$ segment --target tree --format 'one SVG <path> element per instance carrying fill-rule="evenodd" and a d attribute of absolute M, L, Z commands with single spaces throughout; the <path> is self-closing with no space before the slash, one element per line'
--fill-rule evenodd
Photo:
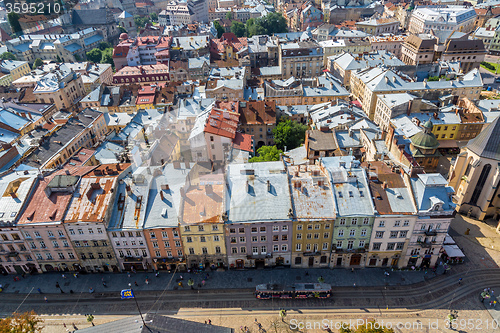
<path fill-rule="evenodd" d="M 138 15 L 135 15 L 134 18 L 134 20 L 136 27 L 141 28 L 142 28 L 148 23 L 150 23 L 150 18 L 149 16 L 145 17 L 142 17 Z"/>
<path fill-rule="evenodd" d="M 100 42 L 98 45 L 98 50 L 99 48 L 102 52 L 103 51 L 108 48 L 112 48 L 113 47 L 111 43 L 107 42 Z"/>
<path fill-rule="evenodd" d="M 342 323 L 340 328 L 339 333 L 394 333 L 394 330 L 391 328 L 385 328 L 382 324 L 378 323 L 374 320 L 370 321 L 366 321 L 363 325 L 356 325 L 357 329 L 351 329 L 349 324 L 347 323 Z"/>
<path fill-rule="evenodd" d="M 275 146 L 263 146 L 259 148 L 258 147 L 257 152 L 259 156 L 256 156 L 250 159 L 249 158 L 249 162 L 258 162 L 275 161 L 279 161 L 280 155 L 283 151 L 279 149 Z"/>
<path fill-rule="evenodd" d="M 96 48 L 95 48 L 86 53 L 86 55 L 87 59 L 91 61 L 91 62 L 98 63 L 101 61 L 102 57 L 102 52 L 100 49 Z"/>
<path fill-rule="evenodd" d="M 233 21 L 231 27 L 231 32 L 233 33 L 238 37 L 244 37 L 246 33 L 246 29 L 244 24 L 240 22 L 236 21 Z"/>
<path fill-rule="evenodd" d="M 9 52 L 5 52 L 1 54 L 0 57 L 3 60 L 16 60 L 17 58 L 13 53 Z"/>
<path fill-rule="evenodd" d="M 221 26 L 219 21 L 214 21 L 214 26 L 217 31 L 217 38 L 221 38 L 223 33 L 225 32 L 225 29 Z"/>
<path fill-rule="evenodd" d="M 11 27 L 14 33 L 21 32 L 22 30 L 21 26 L 19 22 L 20 15 L 19 14 L 14 12 L 10 12 L 8 15 L 8 20 Z"/>
<path fill-rule="evenodd" d="M 270 13 L 264 17 L 260 18 L 260 20 L 262 23 L 263 27 L 267 30 L 267 34 L 270 35 L 274 33 L 279 33 L 288 32 L 286 19 L 283 17 L 281 13 L 280 13 L 272 12 L 274 13 Z"/>
<path fill-rule="evenodd" d="M 40 58 L 36 58 L 33 65 L 33 69 L 37 68 L 43 65 L 43 61 Z"/>
<path fill-rule="evenodd" d="M 226 13 L 226 19 L 228 20 L 232 20 L 233 18 L 233 13 L 234 12 L 230 11 Z"/>
<path fill-rule="evenodd" d="M 108 48 L 102 52 L 102 57 L 100 63 L 104 63 L 111 64 L 113 67 L 114 69 L 114 63 L 112 55 L 113 55 L 113 48 L 111 47 L 112 48 Z"/>
<path fill-rule="evenodd" d="M 295 121 L 286 118 L 281 120 L 273 130 L 274 140 L 278 149 L 284 149 L 285 145 L 288 150 L 296 148 L 300 146 L 304 142 L 305 138 L 305 132 L 308 127 Z"/>
<path fill-rule="evenodd" d="M 118 26 L 118 31 L 119 29 L 120 34 L 123 33 L 127 33 L 127 31 L 124 27 L 120 26 Z"/>
<path fill-rule="evenodd" d="M 29 312 L 21 313 L 15 313 L 11 316 L 0 320 L 0 332 L 13 333 L 36 333 L 41 332 L 42 328 L 41 324 L 44 320 L 37 316 L 33 310 Z"/>
<path fill-rule="evenodd" d="M 74 55 L 75 61 L 81 61 L 82 60 L 80 56 L 81 55 L 76 54 Z"/>
<path fill-rule="evenodd" d="M 154 12 L 149 14 L 151 21 L 156 22 L 158 21 L 158 14 Z"/>

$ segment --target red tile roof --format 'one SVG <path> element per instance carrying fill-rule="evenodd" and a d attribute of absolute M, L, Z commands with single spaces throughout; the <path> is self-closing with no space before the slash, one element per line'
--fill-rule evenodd
<path fill-rule="evenodd" d="M 213 107 L 205 125 L 205 132 L 234 139 L 236 134 L 236 128 L 237 130 L 240 115 L 239 110 L 239 102 L 223 102 L 217 101 L 214 107 Z"/>
<path fill-rule="evenodd" d="M 246 102 L 245 107 L 241 106 L 240 113 L 240 123 L 243 125 L 250 124 L 248 125 L 259 124 L 276 124 L 276 101 L 249 101 L 251 102 Z"/>
<path fill-rule="evenodd" d="M 63 218 L 69 203 L 73 195 L 73 193 L 69 191 L 59 192 L 53 192 L 47 195 L 46 189 L 48 184 L 57 176 L 82 176 L 91 171 L 96 166 L 69 166 L 68 164 L 61 170 L 59 170 L 40 180 L 29 204 L 18 221 L 19 224 L 42 223 L 61 222 Z"/>
<path fill-rule="evenodd" d="M 138 95 L 144 95 L 155 94 L 157 88 L 155 87 L 157 86 L 147 85 L 143 85 L 145 86 L 141 86 L 138 90 Z"/>
<path fill-rule="evenodd" d="M 224 33 L 220 39 L 211 39 L 210 48 L 212 52 L 223 53 L 225 49 L 225 45 L 229 45 L 237 52 L 248 46 L 247 45 L 247 37 L 242 37 L 238 38 L 234 33 Z"/>
<path fill-rule="evenodd" d="M 241 132 L 237 132 L 234 139 L 233 140 L 233 146 L 234 148 L 250 152 L 253 152 L 253 139 L 252 135 L 240 133 Z"/>

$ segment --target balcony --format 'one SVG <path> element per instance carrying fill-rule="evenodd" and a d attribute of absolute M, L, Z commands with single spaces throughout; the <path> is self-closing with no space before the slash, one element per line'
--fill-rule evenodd
<path fill-rule="evenodd" d="M 435 230 L 426 230 L 425 233 L 425 235 L 430 236 L 435 236 L 437 235 L 437 231 Z"/>
<path fill-rule="evenodd" d="M 417 241 L 417 244 L 424 248 L 429 248 L 433 245 L 432 244 L 431 242 L 420 241 Z"/>

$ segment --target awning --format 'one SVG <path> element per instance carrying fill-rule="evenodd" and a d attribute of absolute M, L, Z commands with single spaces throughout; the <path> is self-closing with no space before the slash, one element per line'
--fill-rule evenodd
<path fill-rule="evenodd" d="M 452 237 L 448 234 L 447 234 L 444 240 L 444 245 L 452 245 L 456 244 Z"/>
<path fill-rule="evenodd" d="M 439 147 L 437 148 L 458 148 L 457 141 L 455 140 L 439 140 Z"/>
<path fill-rule="evenodd" d="M 464 253 L 463 253 L 457 245 L 444 245 L 443 248 L 448 257 L 454 258 L 457 257 L 465 257 Z"/>

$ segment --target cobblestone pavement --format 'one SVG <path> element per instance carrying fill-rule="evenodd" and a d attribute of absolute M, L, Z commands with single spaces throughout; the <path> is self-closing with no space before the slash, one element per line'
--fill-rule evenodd
<path fill-rule="evenodd" d="M 25 277 L 15 282 L 13 276 L 0 276 L 0 282 L 4 287 L 4 293 L 27 293 L 32 292 L 37 293 L 39 287 L 43 293 L 57 293 L 61 291 L 55 286 L 58 282 L 63 292 L 88 292 L 90 287 L 96 292 L 119 291 L 131 287 L 135 290 L 165 290 L 183 289 L 178 286 L 182 275 L 182 281 L 184 289 L 188 289 L 187 282 L 191 277 L 195 282 L 196 289 L 205 280 L 205 284 L 201 289 L 255 288 L 256 284 L 269 283 L 289 284 L 303 282 L 317 282 L 319 277 L 323 276 L 325 282 L 335 286 L 360 286 L 406 285 L 421 282 L 434 276 L 432 272 L 426 273 L 422 271 L 390 271 L 387 278 L 384 273 L 386 270 L 375 268 L 363 269 L 354 271 L 343 269 L 306 269 L 275 268 L 271 269 L 235 271 L 210 271 L 208 279 L 205 279 L 207 272 L 199 273 L 173 273 L 161 272 L 158 278 L 152 273 L 139 272 L 134 273 L 84 274 L 76 278 L 66 272 L 64 280 L 61 273 L 48 273 Z M 151 283 L 144 283 L 147 277 Z M 107 286 L 101 283 L 103 278 Z"/>

